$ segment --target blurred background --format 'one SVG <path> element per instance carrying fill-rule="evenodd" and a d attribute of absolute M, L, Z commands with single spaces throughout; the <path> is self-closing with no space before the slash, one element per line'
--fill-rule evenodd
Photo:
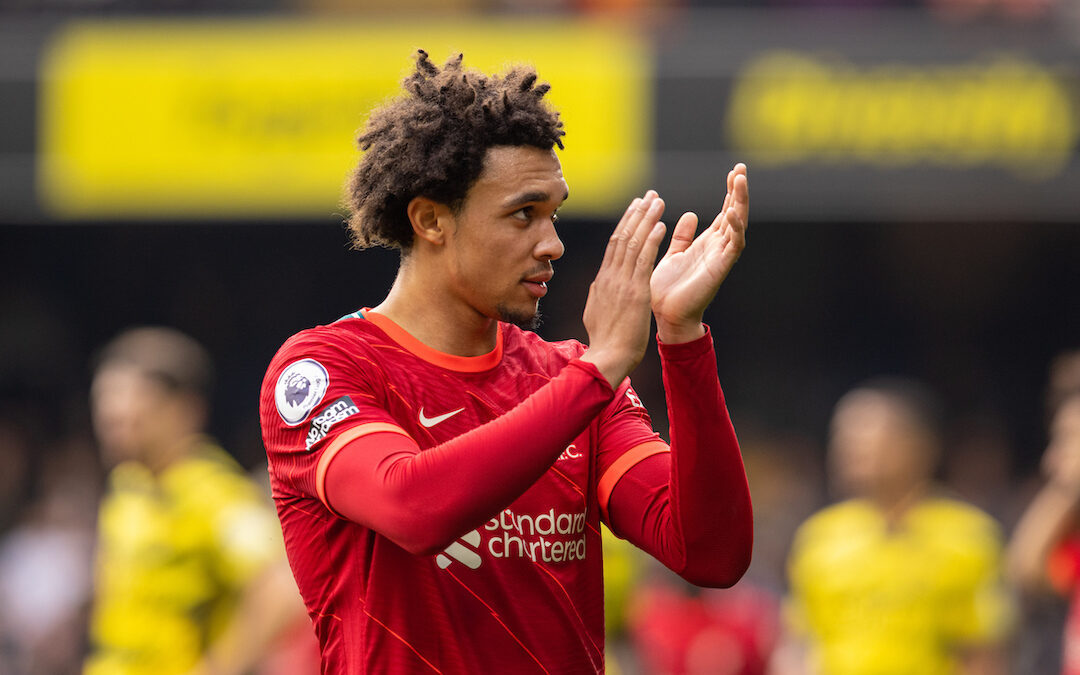
<path fill-rule="evenodd" d="M 673 211 L 693 210 L 710 219 L 723 200 L 725 173 L 736 160 L 749 164 L 752 202 L 749 246 L 709 312 L 725 393 L 745 450 L 759 534 L 749 588 L 775 600 L 784 594 L 784 560 L 795 526 L 830 499 L 823 456 L 830 412 L 839 396 L 868 376 L 906 375 L 929 383 L 947 403 L 948 445 L 939 476 L 956 493 L 994 516 L 1008 533 L 1035 489 L 1047 431 L 1044 398 L 1051 358 L 1080 344 L 1080 5 L 1076 0 L 507 0 L 0 0 L 0 529 L 0 568 L 16 551 L 20 526 L 47 521 L 73 533 L 61 554 L 41 554 L 35 570 L 55 582 L 27 608 L 26 587 L 6 572 L 0 593 L 0 653 L 51 635 L 57 663 L 34 672 L 69 672 L 80 657 L 95 507 L 104 476 L 90 430 L 87 400 L 93 354 L 113 335 L 134 324 L 177 326 L 209 347 L 218 371 L 211 430 L 248 470 L 265 472 L 256 399 L 265 367 L 280 344 L 294 332 L 379 302 L 392 280 L 398 257 L 389 251 L 349 251 L 340 204 L 343 177 L 358 157 L 353 139 L 369 108 L 396 92 L 418 46 L 439 61 L 463 50 L 466 64 L 491 71 L 512 60 L 535 64 L 566 124 L 565 172 L 572 191 L 560 224 L 566 251 L 544 304 L 543 337 L 585 339 L 579 316 L 608 233 L 630 197 L 656 187 Z M 1055 673 L 1061 607 L 1038 607 L 1013 655 L 1015 673 Z M 660 431 L 667 425 L 655 353 L 633 378 Z M 628 673 L 645 667 L 629 645 L 616 662 Z M 13 659 L 1 659 L 0 672 L 23 672 Z M 616 627 L 614 645 L 631 639 Z"/>

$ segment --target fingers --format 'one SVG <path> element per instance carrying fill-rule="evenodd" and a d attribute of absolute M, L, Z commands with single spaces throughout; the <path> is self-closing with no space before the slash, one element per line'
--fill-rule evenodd
<path fill-rule="evenodd" d="M 616 254 L 616 250 L 622 243 L 623 239 L 623 235 L 628 223 L 637 211 L 642 201 L 642 198 L 634 198 L 627 208 L 609 239 L 601 265 L 601 269 L 604 269 L 613 263 Z"/>
<path fill-rule="evenodd" d="M 748 218 L 749 198 L 749 191 L 746 165 L 738 162 L 727 175 L 727 191 L 722 208 L 710 226 L 711 230 L 725 231 L 732 223 L 732 218 L 742 223 L 744 228 Z"/>
<path fill-rule="evenodd" d="M 622 265 L 626 266 L 639 264 L 639 258 L 646 254 L 645 247 L 660 221 L 660 217 L 664 215 L 664 201 L 653 192 L 653 199 L 644 203 L 642 216 L 635 223 L 633 229 L 627 231 L 623 252 Z M 657 248 L 652 253 L 652 260 L 656 260 Z"/>
<path fill-rule="evenodd" d="M 744 165 L 738 165 L 743 167 L 743 173 L 736 173 L 733 180 L 732 201 L 726 220 L 730 226 L 741 231 L 744 236 L 748 225 L 749 207 L 749 187 Z"/>
<path fill-rule="evenodd" d="M 666 226 L 661 222 L 656 222 L 649 232 L 636 261 L 634 272 L 635 280 L 644 284 L 646 289 L 655 265 L 660 245 L 666 233 Z"/>
<path fill-rule="evenodd" d="M 656 205 L 659 200 L 658 194 L 650 189 L 642 198 L 635 198 L 627 208 L 609 239 L 601 269 L 609 265 L 616 265 L 621 264 L 626 256 L 627 248 L 631 247 L 637 250 L 653 225 L 658 221 L 663 209 L 663 203 Z M 638 231 L 643 228 L 643 224 L 646 219 L 652 220 L 639 236 Z M 659 208 L 659 213 L 653 210 Z"/>
<path fill-rule="evenodd" d="M 613 236 L 615 240 L 615 247 L 612 254 L 612 264 L 618 266 L 635 265 L 645 243 L 663 213 L 664 203 L 655 192 L 650 190 L 632 212 L 623 227 L 618 228 Z"/>
<path fill-rule="evenodd" d="M 729 175 L 729 192 L 733 197 L 734 203 L 748 205 L 749 199 L 749 193 L 747 169 L 745 164 L 738 163 Z"/>
<path fill-rule="evenodd" d="M 726 179 L 726 192 L 724 201 L 721 209 L 721 213 L 727 210 L 727 208 L 731 205 L 732 193 L 734 186 L 734 180 L 735 170 L 734 168 L 728 172 Z"/>

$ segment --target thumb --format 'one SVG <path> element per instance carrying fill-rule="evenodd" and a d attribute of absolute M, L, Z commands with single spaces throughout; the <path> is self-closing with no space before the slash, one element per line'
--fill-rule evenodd
<path fill-rule="evenodd" d="M 664 257 L 685 251 L 693 242 L 698 223 L 698 219 L 697 215 L 691 212 L 687 212 L 680 217 L 673 230 L 672 237 Z"/>

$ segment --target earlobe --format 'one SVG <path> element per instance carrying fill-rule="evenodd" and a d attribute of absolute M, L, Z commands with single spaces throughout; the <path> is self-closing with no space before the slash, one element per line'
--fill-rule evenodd
<path fill-rule="evenodd" d="M 426 197 L 419 196 L 412 199 L 407 206 L 407 213 L 416 238 L 437 245 L 443 244 L 445 240 L 447 220 L 451 214 L 449 208 L 444 205 Z"/>

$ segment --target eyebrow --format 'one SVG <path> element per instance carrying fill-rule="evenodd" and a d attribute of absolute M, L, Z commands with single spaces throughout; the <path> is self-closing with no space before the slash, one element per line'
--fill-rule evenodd
<path fill-rule="evenodd" d="M 551 198 L 549 193 L 542 191 L 529 191 L 513 196 L 505 201 L 504 206 L 508 208 L 515 205 L 534 202 L 548 202 Z M 562 197 L 562 201 L 566 201 L 570 193 L 567 190 Z"/>

